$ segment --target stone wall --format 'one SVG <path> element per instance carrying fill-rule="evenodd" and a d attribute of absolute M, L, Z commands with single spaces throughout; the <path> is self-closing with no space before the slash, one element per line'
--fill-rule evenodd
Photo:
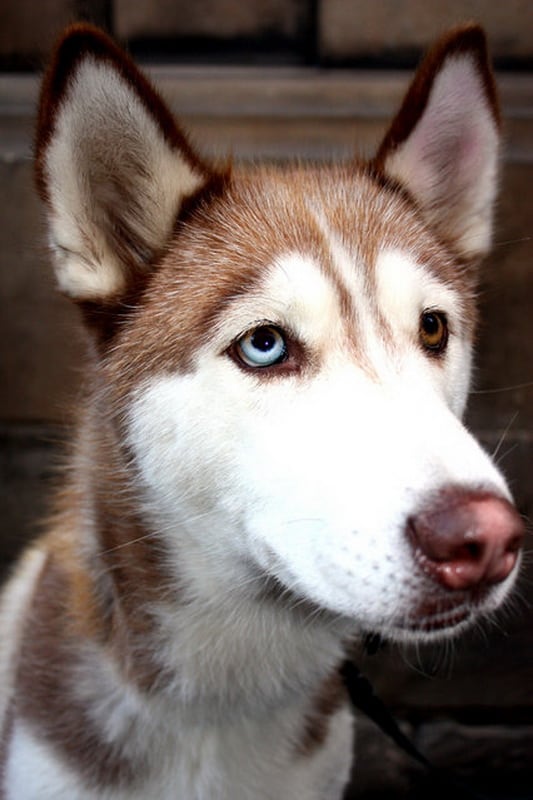
<path fill-rule="evenodd" d="M 0 65 L 34 69 L 47 54 L 61 28 L 74 20 L 85 19 L 105 27 L 132 50 L 156 59 L 162 55 L 173 61 L 229 62 L 292 63 L 342 65 L 411 65 L 432 38 L 445 28 L 472 19 L 482 22 L 490 35 L 494 55 L 500 65 L 526 68 L 532 64 L 533 48 L 531 37 L 533 7 L 530 0 L 508 0 L 504 4 L 487 0 L 292 0 L 135 0 L 42 0 L 36 8 L 35 0 L 3 0 L 0 10 Z"/>

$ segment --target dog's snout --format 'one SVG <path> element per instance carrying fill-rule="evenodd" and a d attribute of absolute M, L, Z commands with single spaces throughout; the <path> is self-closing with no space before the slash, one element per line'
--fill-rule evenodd
<path fill-rule="evenodd" d="M 524 534 L 524 528 L 521 518 L 511 503 L 503 497 L 486 492 L 474 492 L 454 489 L 441 492 L 408 520 L 408 534 L 423 570 L 444 587 L 451 590 L 466 590 L 501 582 L 510 575 L 517 561 Z"/>

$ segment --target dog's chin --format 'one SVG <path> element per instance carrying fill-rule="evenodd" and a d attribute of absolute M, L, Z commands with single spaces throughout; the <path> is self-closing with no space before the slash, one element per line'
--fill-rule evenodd
<path fill-rule="evenodd" d="M 388 639 L 406 643 L 413 642 L 435 642 L 456 637 L 472 627 L 491 612 L 499 604 L 491 602 L 489 596 L 466 597 L 461 600 L 456 599 L 445 602 L 426 601 L 421 603 L 409 614 L 399 622 L 392 625 L 386 635 Z"/>
<path fill-rule="evenodd" d="M 381 639 L 401 644 L 434 643 L 459 636 L 493 614 L 501 605 L 507 593 L 494 587 L 479 587 L 475 590 L 448 594 L 437 591 L 413 601 L 411 607 L 400 615 L 387 618 L 362 620 L 345 606 L 328 603 L 297 586 L 292 585 L 254 565 L 248 564 L 249 570 L 256 580 L 257 596 L 262 602 L 268 601 L 304 618 L 307 623 L 312 621 L 342 630 L 344 635 L 351 637 L 363 631 L 370 631 Z"/>
<path fill-rule="evenodd" d="M 452 638 L 457 636 L 473 626 L 479 619 L 479 615 L 473 608 L 461 607 L 449 611 L 416 617 L 410 617 L 386 631 L 386 638 L 401 643 L 420 643 L 425 642 L 430 643 Z"/>

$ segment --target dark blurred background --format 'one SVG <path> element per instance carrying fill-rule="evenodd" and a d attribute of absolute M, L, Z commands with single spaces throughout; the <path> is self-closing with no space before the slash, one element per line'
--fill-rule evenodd
<path fill-rule="evenodd" d="M 283 160 L 294 156 L 316 159 L 371 153 L 396 107 L 422 51 L 443 29 L 472 18 L 485 24 L 498 74 L 505 122 L 502 187 L 493 254 L 484 267 L 481 297 L 483 313 L 475 388 L 471 398 L 469 423 L 506 472 L 522 513 L 532 520 L 533 496 L 533 1 L 525 0 L 221 0 L 1 0 L 0 17 L 0 570 L 5 573 L 21 545 L 39 529 L 83 373 L 83 347 L 76 310 L 54 293 L 47 257 L 43 213 L 32 184 L 32 133 L 39 74 L 58 32 L 71 21 L 87 19 L 107 29 L 144 65 L 203 153 Z M 426 755 L 502 798 L 533 798 L 533 565 L 529 555 L 516 602 L 493 627 L 469 636 L 453 647 L 405 653 L 388 648 L 374 656 L 360 656 L 361 665 Z M 449 797 L 449 790 L 432 782 L 364 719 L 360 725 L 358 772 L 350 798 Z"/>

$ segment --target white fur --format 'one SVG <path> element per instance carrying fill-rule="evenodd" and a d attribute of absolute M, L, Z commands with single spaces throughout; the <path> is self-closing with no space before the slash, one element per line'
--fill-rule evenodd
<path fill-rule="evenodd" d="M 378 297 L 385 317 L 392 322 L 392 332 L 400 339 L 414 341 L 418 334 L 418 322 L 420 313 L 426 310 L 440 310 L 446 313 L 452 334 L 448 343 L 445 363 L 426 361 L 425 366 L 431 382 L 442 396 L 450 409 L 457 417 L 461 417 L 465 409 L 471 374 L 471 344 L 465 330 L 463 300 L 460 293 L 431 274 L 422 264 L 418 264 L 408 253 L 389 249 L 380 254 L 376 267 Z M 392 361 L 398 365 L 398 356 Z M 424 366 L 419 361 L 418 368 Z"/>
<path fill-rule="evenodd" d="M 456 417 L 464 408 L 471 349 L 455 318 L 456 293 L 400 253 L 384 252 L 378 262 L 385 278 L 378 280 L 381 303 L 397 336 L 392 356 L 375 323 L 360 331 L 366 353 L 373 352 L 371 375 L 344 346 L 348 336 L 333 289 L 323 287 L 324 277 L 310 259 L 293 253 L 275 263 L 257 294 L 235 302 L 213 342 L 198 353 L 194 372 L 185 376 L 163 375 L 140 388 L 130 414 L 130 444 L 137 458 L 145 494 L 156 528 L 174 533 L 177 543 L 176 562 L 183 572 L 183 536 L 206 581 L 205 592 L 213 591 L 217 574 L 236 588 L 247 580 L 247 558 L 300 594 L 355 621 L 356 626 L 375 628 L 402 639 L 428 586 L 415 569 L 403 528 L 410 513 L 430 492 L 449 484 L 473 486 L 508 495 L 502 476 Z M 258 388 L 256 377 L 245 374 L 223 353 L 233 338 L 261 318 L 296 332 L 321 363 L 316 375 L 266 381 Z M 455 331 L 444 366 L 433 364 L 418 346 L 417 335 L 420 310 L 435 303 L 455 321 Z M 356 301 L 366 323 L 371 319 L 370 299 L 361 292 Z M 394 268 L 399 272 L 390 291 L 387 283 Z M 202 578 L 195 574 L 192 583 L 200 588 Z"/>

